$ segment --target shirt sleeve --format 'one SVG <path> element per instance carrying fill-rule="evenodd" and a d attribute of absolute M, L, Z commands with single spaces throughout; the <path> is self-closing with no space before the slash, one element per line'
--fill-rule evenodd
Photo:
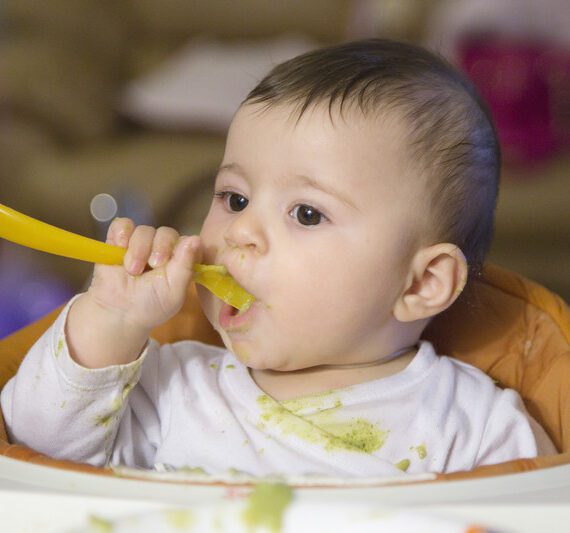
<path fill-rule="evenodd" d="M 64 333 L 65 322 L 72 300 L 53 324 L 36 343 L 25 357 L 16 375 L 6 384 L 1 395 L 1 405 L 9 436 L 12 442 L 23 444 L 53 458 L 59 458 L 101 466 L 106 465 L 114 458 L 129 457 L 133 465 L 146 466 L 153 463 L 156 437 L 143 430 L 140 420 L 143 415 L 150 428 L 158 427 L 158 415 L 153 400 L 145 390 L 137 392 L 137 412 L 132 411 L 130 397 L 133 390 L 138 387 L 142 367 L 149 352 L 149 345 L 137 360 L 129 364 L 113 366 L 100 369 L 88 369 L 79 365 L 70 357 Z"/>
<path fill-rule="evenodd" d="M 536 428 L 538 424 L 531 419 L 526 410 L 520 396 L 516 391 L 509 389 L 497 389 L 496 395 L 490 411 L 481 442 L 475 466 L 479 466 L 499 463 L 521 458 L 535 457 L 540 453 L 539 446 L 544 449 L 545 444 L 537 439 Z M 549 439 L 542 430 L 542 438 Z M 549 450 L 554 448 L 550 443 Z"/>

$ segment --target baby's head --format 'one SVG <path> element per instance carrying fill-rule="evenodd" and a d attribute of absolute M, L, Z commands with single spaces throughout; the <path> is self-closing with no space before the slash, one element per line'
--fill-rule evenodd
<path fill-rule="evenodd" d="M 322 364 L 361 362 L 416 341 L 430 318 L 449 307 L 463 289 L 468 273 L 478 275 L 491 240 L 499 170 L 499 147 L 491 120 L 471 86 L 447 62 L 416 46 L 382 40 L 369 40 L 312 51 L 275 67 L 250 93 L 234 117 L 216 185 L 216 196 L 202 231 L 208 262 L 222 263 L 261 303 L 251 317 L 235 322 L 202 296 L 206 313 L 231 346 L 250 366 L 289 370 Z M 255 335 L 256 328 L 283 348 L 274 353 Z M 294 351 L 311 352 L 301 361 L 290 360 Z"/>
<path fill-rule="evenodd" d="M 295 107 L 299 116 L 315 105 L 325 105 L 331 110 L 331 118 L 355 110 L 372 119 L 379 118 L 378 126 L 382 128 L 382 120 L 390 117 L 401 122 L 404 134 L 402 150 L 411 178 L 421 190 L 430 213 L 430 229 L 433 242 L 448 242 L 456 244 L 465 255 L 471 274 L 479 274 L 492 237 L 493 220 L 498 186 L 500 159 L 498 142 L 489 114 L 471 85 L 446 61 L 426 50 L 413 45 L 383 40 L 366 40 L 314 51 L 277 66 L 246 98 L 245 103 L 264 103 L 267 107 L 286 103 Z"/>

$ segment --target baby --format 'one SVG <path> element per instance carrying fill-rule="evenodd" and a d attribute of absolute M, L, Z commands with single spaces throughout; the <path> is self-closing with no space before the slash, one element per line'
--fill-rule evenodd
<path fill-rule="evenodd" d="M 96 266 L 90 290 L 72 300 L 58 319 L 29 352 L 16 375 L 2 391 L 2 407 L 11 439 L 54 457 L 102 465 L 198 467 L 211 474 L 236 469 L 253 475 L 396 476 L 426 472 L 450 472 L 554 451 L 540 427 L 529 418 L 516 391 L 499 389 L 482 371 L 437 353 L 421 336 L 428 322 L 455 302 L 470 277 L 478 275 L 491 238 L 499 172 L 499 148 L 490 118 L 470 85 L 442 59 L 416 46 L 382 40 L 368 40 L 312 51 L 275 67 L 246 98 L 232 121 L 223 160 L 216 177 L 213 202 L 199 236 L 181 236 L 172 228 L 137 227 L 128 219 L 116 219 L 109 228 L 108 242 L 127 248 L 124 266 Z M 226 349 L 191 341 L 161 346 L 148 337 L 151 329 L 172 317 L 184 303 L 195 262 L 223 265 L 256 300 L 246 312 L 238 312 L 202 288 L 198 293 L 204 312 L 223 339 Z"/>

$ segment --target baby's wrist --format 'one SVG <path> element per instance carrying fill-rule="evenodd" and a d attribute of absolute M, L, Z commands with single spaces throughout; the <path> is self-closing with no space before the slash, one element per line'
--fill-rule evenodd
<path fill-rule="evenodd" d="M 119 330 L 124 332 L 124 334 L 136 337 L 144 336 L 148 337 L 152 328 L 145 324 L 140 323 L 131 318 L 131 314 L 129 311 L 120 309 L 120 307 L 112 307 L 100 301 L 93 295 L 89 291 L 82 296 L 85 300 L 85 308 L 88 309 L 94 318 L 100 321 L 102 326 L 111 330 Z"/>
<path fill-rule="evenodd" d="M 101 304 L 87 292 L 76 300 L 70 309 L 66 324 L 66 335 L 71 357 L 79 364 L 88 368 L 98 368 L 129 363 L 137 359 L 142 352 L 148 340 L 150 333 L 150 328 L 131 322 L 126 315 L 119 310 L 109 308 Z"/>

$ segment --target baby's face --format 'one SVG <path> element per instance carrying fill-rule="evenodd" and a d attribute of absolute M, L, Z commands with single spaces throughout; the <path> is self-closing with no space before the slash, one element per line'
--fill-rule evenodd
<path fill-rule="evenodd" d="M 228 306 L 204 290 L 200 290 L 200 298 L 206 314 L 229 348 L 247 365 L 256 369 L 293 370 L 324 364 L 342 364 L 375 360 L 395 323 L 391 311 L 405 284 L 412 250 L 410 239 L 418 224 L 417 196 L 404 175 L 399 126 L 395 123 L 385 126 L 351 111 L 345 120 L 336 115 L 332 123 L 326 108 L 309 109 L 297 123 L 292 107 L 280 106 L 262 111 L 258 105 L 246 105 L 239 110 L 230 129 L 225 153 L 215 186 L 215 197 L 201 232 L 207 263 L 223 264 L 242 286 L 256 298 L 255 304 L 245 314 L 236 316 Z"/>

